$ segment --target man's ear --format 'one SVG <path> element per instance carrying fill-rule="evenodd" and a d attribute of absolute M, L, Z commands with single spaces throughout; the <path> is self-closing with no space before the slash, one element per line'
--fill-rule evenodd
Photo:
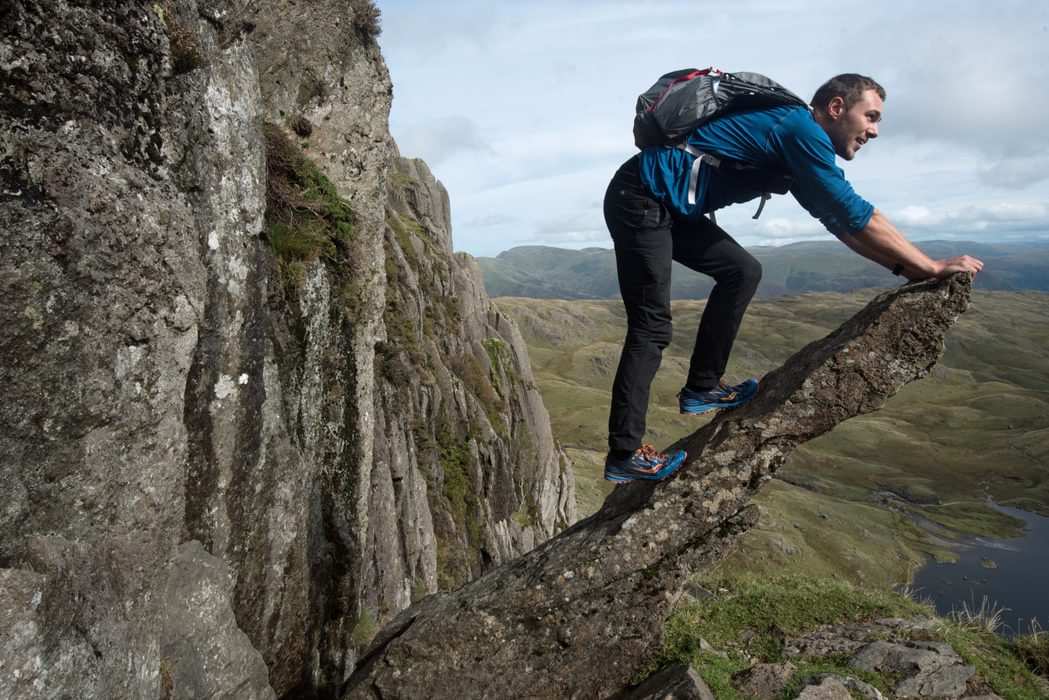
<path fill-rule="evenodd" d="M 845 101 L 843 97 L 839 96 L 835 96 L 827 103 L 826 112 L 830 118 L 835 120 L 840 117 L 846 112 Z"/>

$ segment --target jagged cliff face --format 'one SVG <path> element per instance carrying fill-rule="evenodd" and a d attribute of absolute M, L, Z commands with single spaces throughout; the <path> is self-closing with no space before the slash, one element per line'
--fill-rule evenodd
<path fill-rule="evenodd" d="M 0 696 L 195 697 L 237 690 L 245 696 L 266 697 L 299 690 L 332 693 L 378 624 L 425 593 L 452 586 L 530 547 L 574 519 L 572 480 L 555 447 L 516 329 L 487 302 L 473 261 L 451 253 L 447 196 L 422 163 L 399 160 L 386 130 L 392 87 L 368 23 L 369 3 L 224 0 L 137 2 L 13 0 L 0 7 L 0 258 L 3 295 L 0 462 Z M 354 210 L 352 231 L 326 255 L 300 257 L 291 278 L 273 245 L 264 123 L 273 123 L 319 166 Z"/>
<path fill-rule="evenodd" d="M 539 395 L 518 329 L 485 295 L 479 267 L 470 256 L 452 254 L 448 197 L 422 161 L 396 158 L 391 176 L 386 238 L 387 297 L 384 318 L 387 339 L 379 344 L 374 463 L 385 466 L 373 484 L 371 513 L 379 514 L 394 505 L 389 521 L 413 525 L 402 532 L 407 550 L 417 550 L 420 544 L 437 538 L 436 581 L 445 591 L 535 546 L 574 520 L 574 487 L 564 454 L 555 449 L 548 416 Z M 395 583 L 379 561 L 371 590 L 384 590 Z M 431 562 L 428 557 L 416 571 L 415 582 L 425 581 L 432 591 Z M 390 588 L 388 594 L 407 604 L 409 591 Z M 393 557 L 392 565 L 413 557 Z M 431 520 L 424 515 L 427 509 L 436 516 Z"/>

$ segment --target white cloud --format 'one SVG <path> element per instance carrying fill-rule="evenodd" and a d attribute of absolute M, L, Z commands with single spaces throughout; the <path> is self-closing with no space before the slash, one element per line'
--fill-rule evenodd
<path fill-rule="evenodd" d="M 982 181 L 992 186 L 1003 189 L 1026 189 L 1049 178 L 1049 148 L 1037 153 L 1013 156 L 1002 156 L 997 161 L 981 170 L 979 174 Z"/>
<path fill-rule="evenodd" d="M 522 237 L 520 244 L 542 245 L 561 248 L 578 249 L 584 247 L 611 247 L 611 241 L 606 230 L 567 230 L 569 231 L 551 232 L 543 234 L 536 233 Z"/>
<path fill-rule="evenodd" d="M 907 12 L 882 22 L 875 32 L 895 36 L 893 55 L 885 57 L 892 70 L 885 85 L 887 93 L 884 128 L 894 134 L 907 135 L 922 141 L 942 141 L 983 153 L 987 157 L 1007 160 L 1032 150 L 1045 150 L 1044 115 L 1049 113 L 1049 90 L 1042 88 L 1049 78 L 1049 16 L 1040 4 L 1030 0 L 997 3 L 955 3 L 948 12 L 941 2 L 917 3 Z"/>
<path fill-rule="evenodd" d="M 463 153 L 482 153 L 490 150 L 490 146 L 481 135 L 481 128 L 469 118 L 461 116 L 435 117 L 434 119 L 419 122 L 406 129 L 398 140 L 398 144 L 403 153 L 421 157 L 432 167 Z"/>
<path fill-rule="evenodd" d="M 487 228 L 507 225 L 515 223 L 520 220 L 516 217 L 504 214 L 491 214 L 473 219 L 466 223 L 473 228 Z"/>
<path fill-rule="evenodd" d="M 953 209 L 935 210 L 925 206 L 911 205 L 890 214 L 890 218 L 910 237 L 919 240 L 934 238 L 977 238 L 993 242 L 1010 238 L 1032 238 L 1049 233 L 1049 200 L 1033 200 L 1029 201 L 1004 201 L 964 206 Z"/>
<path fill-rule="evenodd" d="M 765 239 L 797 239 L 802 236 L 810 238 L 815 235 L 826 234 L 826 230 L 820 222 L 811 218 L 797 219 L 776 218 L 765 221 L 761 221 L 757 226 L 758 233 Z"/>
<path fill-rule="evenodd" d="M 971 211 L 976 214 L 991 221 L 1012 222 L 1033 222 L 1044 223 L 1049 217 L 1049 201 L 1033 201 L 1031 202 L 1003 202 L 995 204 L 973 207 Z"/>
<path fill-rule="evenodd" d="M 910 227 L 926 227 L 941 226 L 946 219 L 943 215 L 935 213 L 926 206 L 915 205 L 911 205 L 906 207 L 894 216 L 895 224 Z"/>

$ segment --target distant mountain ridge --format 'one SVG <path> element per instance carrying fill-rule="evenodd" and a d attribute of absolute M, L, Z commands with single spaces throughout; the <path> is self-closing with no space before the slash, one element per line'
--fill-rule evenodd
<path fill-rule="evenodd" d="M 487 292 L 491 297 L 508 296 L 567 299 L 601 299 L 618 297 L 614 251 L 602 248 L 575 250 L 544 246 L 520 246 L 506 251 L 494 258 L 486 257 L 477 258 L 482 271 Z M 881 267 L 857 255 L 836 241 L 798 243 L 779 247 L 752 247 L 748 249 L 763 264 L 763 279 L 756 296 L 763 298 L 808 292 L 836 291 L 844 293 L 864 288 L 895 286 L 896 280 Z M 975 288 L 987 291 L 1049 291 L 1049 242 L 990 244 L 971 242 L 930 241 L 919 244 L 924 251 L 938 259 L 966 253 L 982 258 L 987 267 L 976 279 Z M 708 296 L 713 280 L 674 263 L 672 299 L 701 299 Z"/>

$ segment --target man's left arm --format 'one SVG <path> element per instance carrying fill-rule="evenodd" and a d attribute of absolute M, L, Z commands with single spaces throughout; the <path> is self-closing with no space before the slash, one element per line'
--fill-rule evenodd
<path fill-rule="evenodd" d="M 983 267 L 983 262 L 968 255 L 938 260 L 930 258 L 905 237 L 883 213 L 876 209 L 867 224 L 861 231 L 840 236 L 841 240 L 851 249 L 868 259 L 894 271 L 910 280 L 922 279 L 931 277 L 943 278 L 957 272 L 967 272 L 975 276 Z"/>

